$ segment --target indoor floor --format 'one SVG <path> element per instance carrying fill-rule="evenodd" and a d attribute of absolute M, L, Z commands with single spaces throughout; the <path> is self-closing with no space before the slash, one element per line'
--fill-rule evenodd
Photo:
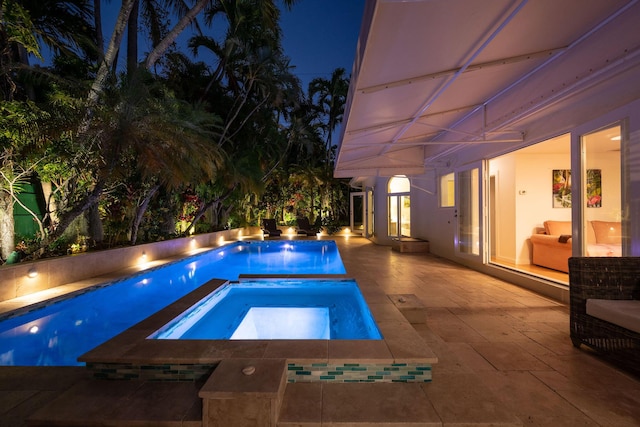
<path fill-rule="evenodd" d="M 336 238 L 347 273 L 362 285 L 365 298 L 370 302 L 394 294 L 415 294 L 425 307 L 425 322 L 411 325 L 438 357 L 431 384 L 342 384 L 299 383 L 287 385 L 278 426 L 463 426 L 640 426 L 640 381 L 603 361 L 586 348 L 575 349 L 569 340 L 568 306 L 429 254 L 398 253 L 362 238 Z M 7 426 L 37 425 L 202 426 L 202 409 L 197 394 L 198 384 L 124 381 L 104 381 L 89 379 L 83 367 L 50 368 L 0 367 L 0 425 Z"/>

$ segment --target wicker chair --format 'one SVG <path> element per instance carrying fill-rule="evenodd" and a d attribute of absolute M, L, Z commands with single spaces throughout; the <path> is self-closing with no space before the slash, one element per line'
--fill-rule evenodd
<path fill-rule="evenodd" d="M 570 303 L 570 335 L 574 346 L 579 348 L 582 343 L 595 350 L 604 358 L 635 374 L 640 376 L 640 334 L 617 325 L 591 316 L 586 314 L 586 301 L 591 298 L 596 299 L 625 300 L 640 299 L 640 257 L 571 257 L 569 261 Z"/>

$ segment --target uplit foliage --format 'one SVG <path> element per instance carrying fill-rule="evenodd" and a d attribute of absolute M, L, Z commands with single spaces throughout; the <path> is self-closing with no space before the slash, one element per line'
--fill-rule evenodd
<path fill-rule="evenodd" d="M 330 80 L 316 79 L 305 95 L 281 47 L 278 8 L 273 0 L 198 0 L 188 10 L 183 2 L 159 2 L 152 0 L 123 0 L 116 26 L 123 31 L 105 39 L 94 25 L 99 14 L 88 0 L 0 1 L 2 25 L 0 32 L 0 80 L 4 100 L 0 107 L 0 225 L 3 261 L 17 248 L 23 257 L 47 256 L 82 250 L 166 239 L 183 233 L 216 231 L 225 228 L 259 224 L 262 217 L 276 218 L 281 224 L 293 224 L 297 215 L 330 229 L 347 219 L 348 186 L 332 177 L 334 154 L 332 135 L 342 118 L 348 82 L 343 70 L 337 70 Z M 22 244 L 12 230 L 13 205 L 20 202 L 20 182 L 42 182 L 45 202 L 41 212 L 32 212 L 41 229 Z M 190 41 L 191 54 L 212 53 L 216 59 L 211 63 L 197 62 L 171 44 L 183 28 L 165 19 L 169 17 L 201 17 L 198 35 Z M 37 57 L 45 45 L 55 54 L 50 67 L 31 67 L 27 59 Z M 126 23 L 148 31 L 131 40 L 127 48 L 121 43 Z M 153 49 L 146 58 L 138 58 L 137 42 L 148 36 Z M 116 73 L 118 49 L 126 50 L 129 58 L 125 73 Z M 289 8 L 295 1 L 289 0 L 282 3 Z M 103 39 L 112 41 L 103 49 Z"/>

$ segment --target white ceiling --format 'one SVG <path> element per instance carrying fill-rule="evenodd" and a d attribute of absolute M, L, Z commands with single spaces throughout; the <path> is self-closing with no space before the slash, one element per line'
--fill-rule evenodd
<path fill-rule="evenodd" d="M 604 112 L 640 96 L 640 4 L 638 0 L 367 0 L 342 131 L 335 171 L 335 177 L 410 175 L 420 174 L 444 157 L 478 144 L 492 144 L 502 148 L 528 145 L 536 134 L 543 134 L 568 123 Z M 606 92 L 606 102 L 600 101 Z"/>

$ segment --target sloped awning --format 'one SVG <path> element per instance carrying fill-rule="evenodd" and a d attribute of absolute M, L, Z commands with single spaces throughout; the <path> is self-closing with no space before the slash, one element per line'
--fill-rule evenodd
<path fill-rule="evenodd" d="M 640 97 L 640 3 L 636 0 L 367 0 L 351 81 L 334 175 L 338 177 L 410 175 L 420 174 L 454 152 L 476 144 L 524 145 L 527 135 L 542 133 L 540 122 L 543 117 L 556 117 L 552 122 L 583 120 Z M 604 96 L 607 102 L 594 102 Z"/>

